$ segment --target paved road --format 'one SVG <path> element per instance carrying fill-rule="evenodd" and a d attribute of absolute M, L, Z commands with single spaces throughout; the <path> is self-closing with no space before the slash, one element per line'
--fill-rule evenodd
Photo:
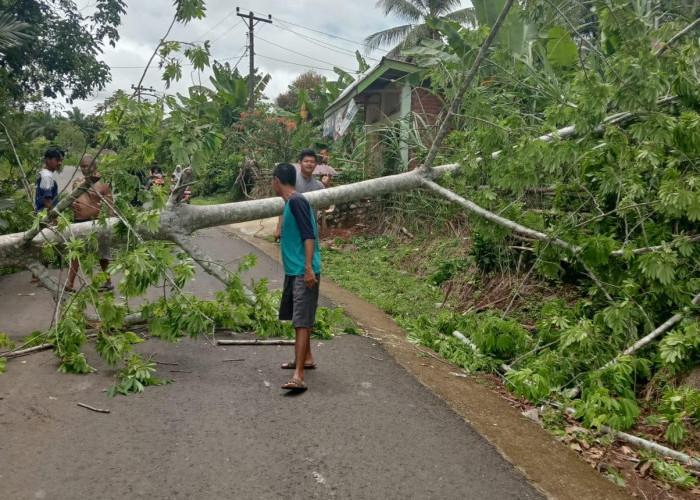
<path fill-rule="evenodd" d="M 52 353 L 46 352 L 8 362 L 7 374 L 0 376 L 0 478 L 3 498 L 100 498 L 206 498 L 314 498 L 519 499 L 542 498 L 514 467 L 441 401 L 403 369 L 378 345 L 367 337 L 343 336 L 330 341 L 312 343 L 319 368 L 308 373 L 309 391 L 298 396 L 288 397 L 279 387 L 289 374 L 278 367 L 293 356 L 291 347 L 213 347 L 200 340 L 168 344 L 153 339 L 139 346 L 141 353 L 157 353 L 154 359 L 179 365 L 160 365 L 159 372 L 175 380 L 175 384 L 147 389 L 145 394 L 107 399 L 103 391 L 113 383 L 114 369 L 105 365 L 90 347 L 86 354 L 99 373 L 81 376 L 59 374 Z M 29 285 L 26 272 L 0 278 L 0 328 L 15 338 L 49 325 L 52 306 L 47 291 Z M 259 255 L 259 265 L 249 274 L 252 278 L 268 277 L 272 286 L 281 286 L 282 266 L 223 229 L 203 230 L 199 241 L 209 254 L 228 263 L 251 251 Z M 222 288 L 217 282 L 200 272 L 190 290 L 205 298 Z M 76 406 L 77 401 L 110 410 L 110 414 L 95 413 Z"/>

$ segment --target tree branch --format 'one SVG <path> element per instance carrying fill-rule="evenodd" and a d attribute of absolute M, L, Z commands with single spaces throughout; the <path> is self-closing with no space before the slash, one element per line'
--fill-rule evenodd
<path fill-rule="evenodd" d="M 644 347 L 652 341 L 669 330 L 681 321 L 689 311 L 688 308 L 684 308 L 685 310 L 672 316 L 665 322 L 654 330 L 631 346 L 624 350 L 616 359 L 609 362 L 602 367 L 605 368 L 615 363 L 619 357 L 633 354 Z M 700 301 L 700 293 L 697 293 L 691 301 L 691 305 L 697 305 Z"/>
<path fill-rule="evenodd" d="M 694 28 L 700 25 L 700 18 L 698 18 L 675 35 L 666 43 L 655 52 L 654 56 L 658 57 L 671 47 L 675 42 L 683 36 Z"/>
<path fill-rule="evenodd" d="M 479 68 L 499 30 L 515 0 L 507 0 L 498 17 L 481 47 L 469 71 L 450 106 L 446 115 L 442 122 L 422 167 L 424 169 L 431 169 L 436 157 L 440 146 L 447 135 L 452 119 L 461 103 L 462 99 L 478 72 Z"/>
<path fill-rule="evenodd" d="M 20 170 L 22 174 L 22 182 L 27 193 L 28 198 L 30 203 L 33 204 L 31 188 L 21 161 L 18 155 L 13 141 L 8 129 L 4 123 L 0 121 L 0 125 L 2 125 L 9 142 L 14 155 L 17 162 Z"/>

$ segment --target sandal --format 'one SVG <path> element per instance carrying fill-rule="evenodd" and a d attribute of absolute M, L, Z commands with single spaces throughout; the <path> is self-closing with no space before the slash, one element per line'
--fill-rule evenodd
<path fill-rule="evenodd" d="M 100 286 L 98 289 L 98 292 L 106 292 L 111 291 L 115 288 L 114 287 L 111 283 Z"/>
<path fill-rule="evenodd" d="M 283 369 L 296 369 L 296 365 L 295 361 L 290 361 L 292 362 L 287 362 L 282 364 L 281 367 Z M 316 368 L 316 364 L 314 363 L 310 365 L 304 365 L 304 369 L 314 369 Z"/>
<path fill-rule="evenodd" d="M 76 293 L 76 290 L 74 288 L 66 286 L 64 288 L 64 292 L 69 293 Z"/>
<path fill-rule="evenodd" d="M 294 392 L 298 392 L 305 391 L 307 388 L 306 384 L 302 381 L 296 378 L 292 378 L 292 379 L 283 385 L 281 389 L 289 390 Z"/>

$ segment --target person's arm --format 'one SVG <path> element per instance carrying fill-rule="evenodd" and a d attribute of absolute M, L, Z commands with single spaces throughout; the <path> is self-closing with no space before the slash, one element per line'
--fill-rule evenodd
<path fill-rule="evenodd" d="M 44 204 L 44 208 L 46 208 L 48 214 L 53 208 L 53 198 L 49 197 L 44 197 L 43 200 Z M 58 225 L 58 219 L 53 219 L 51 223 L 51 225 L 56 226 Z"/>
<path fill-rule="evenodd" d="M 50 176 L 42 176 L 38 187 L 39 193 L 43 201 L 43 205 L 45 209 L 50 212 L 54 205 L 53 203 L 54 199 L 53 197 L 55 180 Z M 58 222 L 54 219 L 53 223 L 54 225 Z"/>
<path fill-rule="evenodd" d="M 313 258 L 315 250 L 315 239 L 304 239 L 305 261 L 305 266 L 304 281 L 308 288 L 312 288 L 316 285 L 317 281 L 313 268 Z"/>
<path fill-rule="evenodd" d="M 304 281 L 308 288 L 313 288 L 317 282 L 313 268 L 313 259 L 315 251 L 316 240 L 316 236 L 314 232 L 311 217 L 311 209 L 307 200 L 300 196 L 292 198 L 288 201 L 290 210 L 296 221 L 302 241 L 303 241 L 305 254 L 305 262 Z"/>
<path fill-rule="evenodd" d="M 283 220 L 283 216 L 281 215 L 279 216 L 278 217 L 278 221 L 277 226 L 273 234 L 276 241 L 280 239 Z"/>

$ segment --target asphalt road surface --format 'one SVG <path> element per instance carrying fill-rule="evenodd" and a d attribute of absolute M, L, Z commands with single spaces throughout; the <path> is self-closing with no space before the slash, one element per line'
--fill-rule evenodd
<path fill-rule="evenodd" d="M 394 361 L 381 346 L 368 337 L 344 336 L 328 341 L 312 342 L 318 368 L 307 373 L 308 391 L 291 397 L 279 388 L 292 375 L 279 366 L 293 357 L 292 346 L 213 347 L 201 339 L 169 344 L 152 338 L 137 349 L 161 362 L 158 374 L 175 380 L 173 384 L 148 388 L 144 394 L 107 398 L 104 391 L 114 383 L 114 369 L 101 361 L 90 345 L 86 349 L 89 363 L 99 372 L 82 376 L 57 373 L 57 361 L 49 351 L 7 361 L 7 373 L 0 378 L 0 496 L 4 499 L 142 498 L 157 499 L 297 499 L 335 498 L 380 499 L 520 499 L 543 498 L 514 467 L 445 404 Z M 16 340 L 32 331 L 49 327 L 54 310 L 47 290 L 30 285 L 28 273 L 0 276 L 0 329 Z M 223 228 L 202 231 L 198 242 L 210 255 L 234 268 L 237 259 L 248 253 L 258 254 L 259 264 L 246 279 L 267 277 L 273 287 L 282 286 L 282 266 Z M 223 287 L 201 271 L 187 288 L 201 297 L 207 297 Z M 110 410 L 110 414 L 96 413 L 78 406 L 77 402 Z"/>

